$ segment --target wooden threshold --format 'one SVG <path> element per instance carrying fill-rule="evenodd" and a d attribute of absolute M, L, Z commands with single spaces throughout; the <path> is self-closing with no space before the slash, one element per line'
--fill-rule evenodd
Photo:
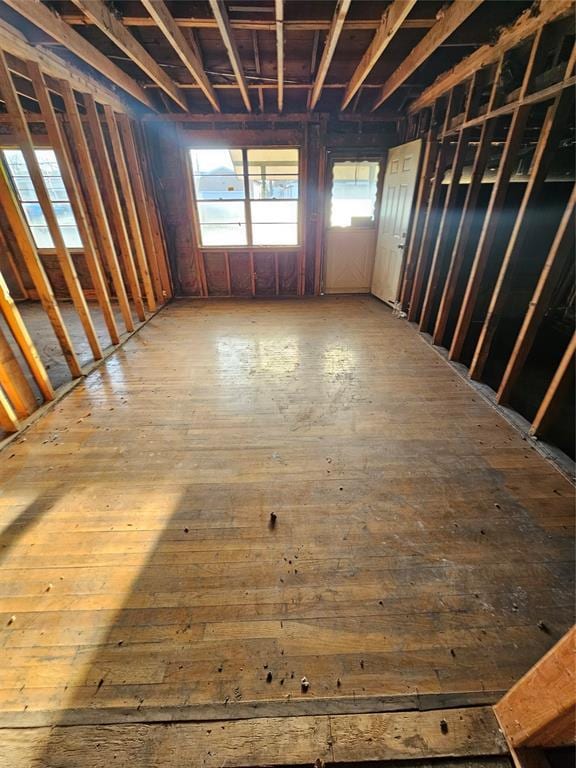
<path fill-rule="evenodd" d="M 493 705 L 503 697 L 505 690 L 382 696 L 309 698 L 223 702 L 178 706 L 140 707 L 73 708 L 65 710 L 50 710 L 0 711 L 0 728 L 23 728 L 59 726 L 112 725 L 135 723 L 215 722 L 279 718 L 310 717 L 323 717 L 337 715 L 349 715 L 380 714 L 398 712 L 433 712 L 445 709 L 477 707 Z"/>
<path fill-rule="evenodd" d="M 33 763 L 62 768 L 77 768 L 80 754 L 83 768 L 136 765 L 146 768 L 179 768 L 184 765 L 220 768 L 245 768 L 260 766 L 318 766 L 347 763 L 367 763 L 376 761 L 499 756 L 507 755 L 507 746 L 491 707 L 475 707 L 422 712 L 408 712 L 268 718 L 219 723 L 131 724 L 107 726 L 81 726 L 0 730 L 0 753 L 11 768 L 23 768 Z"/>

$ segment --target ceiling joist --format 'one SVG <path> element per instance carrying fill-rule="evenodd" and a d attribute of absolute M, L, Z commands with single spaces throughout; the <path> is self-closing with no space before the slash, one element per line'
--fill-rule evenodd
<path fill-rule="evenodd" d="M 342 110 L 346 108 L 390 43 L 415 5 L 417 0 L 394 0 L 382 16 L 382 21 L 351 79 L 345 93 L 341 107 Z"/>
<path fill-rule="evenodd" d="M 244 103 L 248 112 L 252 111 L 249 93 L 237 47 L 233 35 L 225 5 L 222 0 L 209 0 L 211 9 L 217 22 L 219 30 L 226 48 L 231 65 Z"/>
<path fill-rule="evenodd" d="M 86 16 L 97 27 L 120 49 L 155 83 L 179 106 L 186 111 L 187 105 L 184 95 L 179 91 L 178 87 L 145 49 L 126 28 L 108 9 L 102 0 L 71 0 Z"/>
<path fill-rule="evenodd" d="M 351 0 L 338 0 L 331 25 L 311 93 L 309 104 L 309 109 L 314 109 L 320 97 L 325 80 L 341 33 L 344 26 L 345 19 L 351 4 Z"/>
<path fill-rule="evenodd" d="M 184 65 L 196 81 L 215 111 L 220 112 L 221 108 L 217 97 L 209 81 L 202 64 L 194 52 L 168 10 L 163 0 L 141 0 L 143 5 L 166 38 Z"/>
<path fill-rule="evenodd" d="M 452 4 L 446 10 L 443 15 L 403 61 L 384 85 L 372 109 L 373 112 L 384 103 L 440 46 L 450 35 L 454 33 L 469 16 L 482 4 L 483 0 L 453 0 Z"/>
<path fill-rule="evenodd" d="M 146 91 L 142 88 L 128 75 L 72 28 L 56 14 L 52 12 L 38 0 L 5 0 L 6 4 L 66 48 L 109 80 L 146 106 L 151 109 L 155 109 Z"/>
<path fill-rule="evenodd" d="M 275 0 L 275 13 L 276 35 L 277 63 L 278 99 L 278 112 L 283 112 L 284 96 L 284 5 L 283 0 Z"/>

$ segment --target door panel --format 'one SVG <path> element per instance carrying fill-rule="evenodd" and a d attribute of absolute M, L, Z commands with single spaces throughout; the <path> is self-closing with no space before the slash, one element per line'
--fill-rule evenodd
<path fill-rule="evenodd" d="M 376 232 L 374 228 L 336 228 L 327 230 L 326 237 L 326 265 L 324 281 L 324 293 L 370 293 L 371 280 L 373 271 L 376 240 Z"/>
<path fill-rule="evenodd" d="M 403 260 L 403 253 L 412 204 L 417 180 L 422 140 L 417 140 L 400 146 L 392 148 L 389 152 L 381 203 L 371 291 L 377 297 L 390 304 L 395 304 L 398 298 Z"/>

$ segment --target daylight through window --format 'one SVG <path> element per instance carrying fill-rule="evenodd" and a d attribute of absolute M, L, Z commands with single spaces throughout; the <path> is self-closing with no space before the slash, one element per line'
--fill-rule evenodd
<path fill-rule="evenodd" d="M 55 247 L 22 152 L 18 149 L 4 149 L 3 153 L 16 193 L 38 249 L 50 249 Z M 52 149 L 36 149 L 35 152 L 56 218 L 66 246 L 70 248 L 82 248 L 82 242 L 77 228 L 75 219 L 61 175 L 55 153 Z"/>
<path fill-rule="evenodd" d="M 277 246 L 298 244 L 298 204 L 299 186 L 297 149 L 194 149 L 190 152 L 202 246 Z"/>

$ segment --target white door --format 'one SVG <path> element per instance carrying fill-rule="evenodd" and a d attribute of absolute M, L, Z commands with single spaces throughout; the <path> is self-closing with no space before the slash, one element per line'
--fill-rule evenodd
<path fill-rule="evenodd" d="M 381 201 L 371 292 L 379 298 L 393 306 L 398 299 L 407 231 L 417 179 L 422 140 L 416 140 L 389 150 Z"/>
<path fill-rule="evenodd" d="M 323 293 L 369 293 L 372 279 L 376 241 L 375 203 L 376 204 L 380 166 L 379 161 L 335 161 L 332 166 L 332 182 L 328 220 L 324 242 L 324 260 Z"/>

